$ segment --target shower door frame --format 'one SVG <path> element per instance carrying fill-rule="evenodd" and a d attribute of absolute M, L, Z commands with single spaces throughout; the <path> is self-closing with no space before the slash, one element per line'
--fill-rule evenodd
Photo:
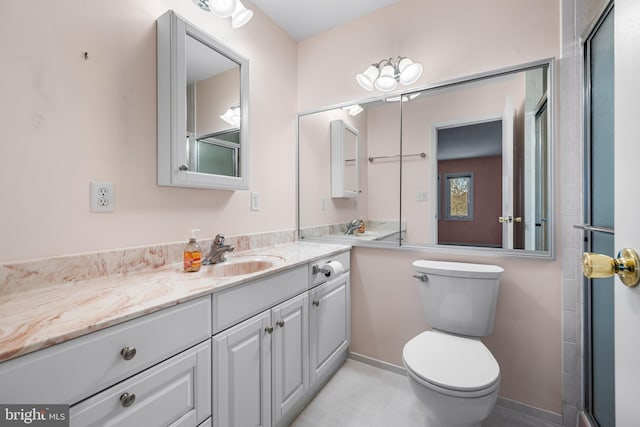
<path fill-rule="evenodd" d="M 591 176 L 591 155 L 590 151 L 592 138 L 591 131 L 591 75 L 590 70 L 591 57 L 590 44 L 593 37 L 608 16 L 614 13 L 614 0 L 607 2 L 591 24 L 582 35 L 581 40 L 583 57 L 584 95 L 583 103 L 584 113 L 584 170 L 583 174 L 584 186 L 584 200 L 585 224 L 591 224 L 591 182 L 586 178 Z M 592 296 L 589 288 L 591 279 L 583 278 L 584 299 L 583 328 L 583 406 L 587 417 L 592 426 L 600 426 L 593 413 L 594 405 L 593 380 L 593 361 L 592 350 L 593 346 L 592 303 Z M 596 232 L 602 232 L 614 234 L 614 230 L 601 230 L 601 227 L 593 227 L 597 230 L 591 231 L 585 230 L 585 250 L 590 252 L 592 241 L 591 233 Z"/>

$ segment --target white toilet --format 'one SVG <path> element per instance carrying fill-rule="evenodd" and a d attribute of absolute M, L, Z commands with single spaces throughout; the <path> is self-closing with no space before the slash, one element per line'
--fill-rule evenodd
<path fill-rule="evenodd" d="M 489 335 L 492 331 L 500 277 L 503 270 L 500 266 L 419 260 L 412 263 L 418 273 L 414 277 L 420 279 L 420 293 L 426 317 L 433 330 L 424 332 L 411 339 L 403 348 L 403 362 L 413 391 L 426 409 L 426 427 L 471 427 L 480 426 L 482 421 L 491 413 L 498 395 L 500 380 L 500 371 L 498 363 L 479 338 Z"/>

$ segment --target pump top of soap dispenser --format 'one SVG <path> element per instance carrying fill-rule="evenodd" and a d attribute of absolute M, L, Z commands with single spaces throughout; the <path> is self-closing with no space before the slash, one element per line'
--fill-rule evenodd
<path fill-rule="evenodd" d="M 195 233 L 200 231 L 200 229 L 191 229 L 191 233 L 189 241 L 190 243 L 195 242 L 196 242 L 196 238 Z"/>

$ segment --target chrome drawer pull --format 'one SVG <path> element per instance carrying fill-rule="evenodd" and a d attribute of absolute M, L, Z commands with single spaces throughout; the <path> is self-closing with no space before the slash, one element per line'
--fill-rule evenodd
<path fill-rule="evenodd" d="M 283 320 L 280 320 L 276 322 L 277 326 L 282 327 L 284 327 L 285 323 Z"/>
<path fill-rule="evenodd" d="M 265 328 L 265 331 L 270 334 L 273 332 L 274 328 L 270 326 L 269 326 Z"/>
<path fill-rule="evenodd" d="M 131 347 L 125 346 L 121 351 L 120 353 L 124 360 L 130 360 L 134 358 L 137 352 L 135 347 Z"/>
<path fill-rule="evenodd" d="M 132 405 L 135 401 L 136 397 L 135 394 L 131 393 L 132 394 L 124 392 L 120 397 L 120 401 L 123 407 L 128 407 Z"/>

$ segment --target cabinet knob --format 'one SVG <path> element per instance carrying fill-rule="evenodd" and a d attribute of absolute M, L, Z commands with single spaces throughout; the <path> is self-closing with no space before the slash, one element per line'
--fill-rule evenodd
<path fill-rule="evenodd" d="M 135 395 L 136 394 L 124 392 L 120 397 L 120 401 L 123 407 L 128 407 L 132 405 L 135 401 L 136 397 Z"/>
<path fill-rule="evenodd" d="M 282 327 L 284 327 L 285 323 L 284 320 L 280 320 L 276 322 L 277 326 Z"/>
<path fill-rule="evenodd" d="M 317 307 L 318 306 L 320 305 L 320 301 L 318 300 L 314 300 L 312 303 L 313 305 Z"/>
<path fill-rule="evenodd" d="M 137 352 L 135 347 L 131 347 L 125 346 L 126 347 L 122 348 L 120 353 L 124 360 L 130 360 L 134 358 Z"/>
<path fill-rule="evenodd" d="M 179 167 L 180 172 L 181 171 L 188 171 L 189 169 L 189 167 L 185 164 L 184 164 Z"/>
<path fill-rule="evenodd" d="M 265 331 L 270 334 L 273 332 L 274 328 L 270 326 L 269 326 L 265 328 Z"/>

